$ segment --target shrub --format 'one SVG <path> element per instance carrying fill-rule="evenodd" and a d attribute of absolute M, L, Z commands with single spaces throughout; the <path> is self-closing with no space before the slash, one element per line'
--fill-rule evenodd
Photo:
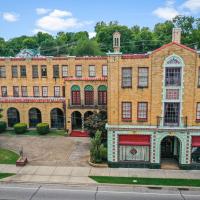
<path fill-rule="evenodd" d="M 102 160 L 103 161 L 107 161 L 107 149 L 108 148 L 104 147 L 103 143 L 100 147 L 99 152 L 100 150 L 100 156 Z"/>
<path fill-rule="evenodd" d="M 6 122 L 2 121 L 0 121 L 0 133 L 4 132 L 5 131 L 7 126 Z"/>
<path fill-rule="evenodd" d="M 14 125 L 14 130 L 16 134 L 22 134 L 26 132 L 27 130 L 27 124 L 25 123 L 18 123 Z"/>
<path fill-rule="evenodd" d="M 49 124 L 47 123 L 41 123 L 37 124 L 37 132 L 41 135 L 43 135 L 49 133 Z"/>

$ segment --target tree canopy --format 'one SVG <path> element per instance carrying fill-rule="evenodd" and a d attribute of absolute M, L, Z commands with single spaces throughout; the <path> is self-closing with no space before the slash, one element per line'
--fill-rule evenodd
<path fill-rule="evenodd" d="M 142 53 L 152 51 L 157 48 L 165 44 L 170 42 L 172 37 L 172 31 L 173 27 L 180 27 L 182 30 L 182 37 L 181 42 L 186 45 L 192 48 L 200 48 L 200 18 L 196 18 L 189 16 L 176 16 L 173 20 L 169 21 L 168 20 L 162 23 L 156 23 L 152 30 L 148 27 L 141 27 L 137 25 L 130 27 L 124 25 L 120 25 L 117 21 L 113 21 L 106 23 L 102 21 L 97 23 L 95 27 L 96 36 L 90 39 L 87 31 L 75 32 L 60 32 L 53 36 L 47 33 L 38 32 L 35 36 L 22 36 L 10 39 L 6 42 L 4 38 L 0 38 L 0 56 L 14 56 L 22 49 L 28 48 L 31 49 L 39 49 L 42 55 L 56 56 L 69 55 L 82 56 L 86 55 L 90 56 L 97 55 L 103 55 L 110 51 L 113 51 L 112 46 L 112 35 L 115 31 L 119 31 L 121 34 L 121 51 L 124 53 Z"/>

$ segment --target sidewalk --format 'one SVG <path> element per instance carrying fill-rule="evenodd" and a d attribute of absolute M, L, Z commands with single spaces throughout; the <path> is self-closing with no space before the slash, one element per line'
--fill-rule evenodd
<path fill-rule="evenodd" d="M 28 165 L 24 167 L 17 167 L 14 165 L 8 165 L 0 164 L 0 172 L 16 173 L 16 175 L 4 179 L 0 179 L 0 182 L 19 182 L 42 183 L 51 183 L 74 184 L 92 184 L 97 183 L 87 176 L 110 176 L 133 177 L 139 177 L 160 178 L 170 178 L 193 179 L 200 179 L 200 170 L 170 170 L 152 169 L 130 168 L 105 168 L 83 167 L 70 167 L 36 166 L 32 166 Z"/>

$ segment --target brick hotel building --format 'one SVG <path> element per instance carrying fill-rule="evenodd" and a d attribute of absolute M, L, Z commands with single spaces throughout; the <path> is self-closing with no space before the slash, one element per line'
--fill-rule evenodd
<path fill-rule="evenodd" d="M 84 131 L 84 120 L 95 111 L 107 108 L 108 114 L 108 122 L 106 127 L 108 131 L 108 162 L 111 167 L 141 167 L 160 168 L 162 162 L 169 160 L 177 163 L 181 169 L 200 169 L 200 52 L 180 44 L 181 36 L 181 29 L 175 28 L 172 35 L 172 42 L 145 54 L 131 54 L 125 55 L 120 52 L 120 32 L 113 33 L 113 42 L 114 52 L 100 57 L 48 57 L 34 56 L 33 52 L 26 50 L 14 58 L 0 58 L 0 84 L 1 88 L 0 106 L 3 110 L 4 119 L 11 128 L 16 122 L 26 122 L 30 128 L 34 128 L 38 122 L 48 122 L 51 128 L 62 128 L 67 129 L 71 132 Z"/>

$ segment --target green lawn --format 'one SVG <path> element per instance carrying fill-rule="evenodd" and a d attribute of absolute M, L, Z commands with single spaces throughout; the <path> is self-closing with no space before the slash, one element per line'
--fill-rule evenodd
<path fill-rule="evenodd" d="M 64 130 L 50 130 L 50 132 L 46 135 L 49 136 L 64 136 L 66 135 L 66 131 Z M 23 134 L 19 134 L 22 135 L 37 136 L 42 136 L 36 131 L 38 130 L 29 130 L 25 133 Z M 15 135 L 17 134 L 13 131 L 15 130 L 9 130 L 4 132 L 1 134 L 11 135 Z"/>
<path fill-rule="evenodd" d="M 119 184 L 123 184 L 148 185 L 154 185 L 173 186 L 187 186 L 200 187 L 200 180 L 192 179 L 173 179 L 155 178 L 146 178 L 128 177 L 117 177 L 99 176 L 91 176 L 89 177 L 99 183 Z"/>
<path fill-rule="evenodd" d="M 13 173 L 0 173 L 0 179 L 2 179 L 16 174 Z"/>
<path fill-rule="evenodd" d="M 0 148 L 0 164 L 15 164 L 17 159 L 19 158 L 19 155 L 12 151 L 5 149 Z"/>

